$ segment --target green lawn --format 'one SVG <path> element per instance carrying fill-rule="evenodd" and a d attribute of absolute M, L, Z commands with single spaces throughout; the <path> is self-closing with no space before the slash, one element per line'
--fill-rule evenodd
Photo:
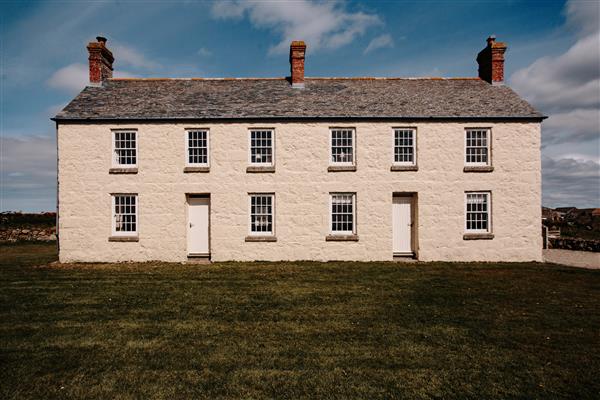
<path fill-rule="evenodd" d="M 56 258 L 53 245 L 25 245 L 0 246 L 0 399 L 74 398 L 79 399 L 288 398 L 361 399 L 394 398 L 600 398 L 600 272 L 540 264 L 253 263 L 227 263 L 208 265 L 153 264 L 42 266 Z"/>

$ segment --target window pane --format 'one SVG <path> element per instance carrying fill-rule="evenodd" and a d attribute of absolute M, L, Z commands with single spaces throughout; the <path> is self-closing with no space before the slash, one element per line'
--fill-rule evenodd
<path fill-rule="evenodd" d="M 114 195 L 114 212 L 113 216 L 115 229 L 116 232 L 126 232 L 135 233 L 137 224 L 136 206 L 137 196 L 135 195 Z"/>
<path fill-rule="evenodd" d="M 488 146 L 489 141 L 488 138 L 489 130 L 485 129 L 476 130 L 474 129 L 470 129 L 466 131 L 466 164 L 488 164 L 488 155 L 489 151 Z"/>
<path fill-rule="evenodd" d="M 208 131 L 204 130 L 200 130 L 198 131 L 188 131 L 188 164 L 208 164 Z"/>
<path fill-rule="evenodd" d="M 331 162 L 334 163 L 353 163 L 354 160 L 353 155 L 353 129 L 337 129 L 331 131 L 331 153 L 332 157 Z"/>
<path fill-rule="evenodd" d="M 331 194 L 331 228 L 332 232 L 337 232 L 352 233 L 354 224 L 353 225 L 354 213 L 353 214 L 354 206 L 354 194 Z"/>
<path fill-rule="evenodd" d="M 415 140 L 414 142 L 415 131 L 412 129 L 395 129 L 394 134 L 394 161 L 397 163 L 414 163 L 414 150 Z"/>
<path fill-rule="evenodd" d="M 273 195 L 262 195 L 259 194 L 250 196 L 250 229 L 252 233 L 260 233 L 273 234 Z"/>
<path fill-rule="evenodd" d="M 137 155 L 136 152 L 136 132 L 114 131 L 114 161 L 116 165 L 135 165 L 137 161 L 136 160 Z"/>
<path fill-rule="evenodd" d="M 489 193 L 467 193 L 466 198 L 466 231 L 476 231 L 485 232 L 489 231 Z"/>
<path fill-rule="evenodd" d="M 250 132 L 250 153 L 251 163 L 256 164 L 272 164 L 273 160 L 273 131 L 269 130 L 254 130 Z"/>

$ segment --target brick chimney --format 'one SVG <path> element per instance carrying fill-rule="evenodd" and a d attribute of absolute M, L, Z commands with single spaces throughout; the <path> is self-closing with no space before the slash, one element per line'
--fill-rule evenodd
<path fill-rule="evenodd" d="M 304 72 L 306 45 L 303 41 L 293 41 L 290 46 L 290 56 L 289 56 L 291 71 L 291 83 L 293 88 L 304 88 Z"/>
<path fill-rule="evenodd" d="M 112 78 L 113 64 L 114 58 L 112 53 L 106 46 L 107 38 L 99 36 L 96 38 L 97 42 L 91 42 L 86 46 L 89 53 L 89 77 L 91 85 L 100 85 L 105 79 Z"/>
<path fill-rule="evenodd" d="M 495 36 L 491 35 L 487 40 L 487 47 L 480 52 L 477 57 L 477 61 L 479 65 L 479 77 L 491 84 L 496 85 L 502 85 L 504 82 L 504 54 L 507 49 L 507 45 L 502 42 L 496 42 Z"/>

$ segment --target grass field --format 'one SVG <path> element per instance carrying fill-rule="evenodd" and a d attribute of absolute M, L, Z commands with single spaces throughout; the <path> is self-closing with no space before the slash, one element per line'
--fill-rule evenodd
<path fill-rule="evenodd" d="M 57 258 L 53 245 L 24 244 L 0 247 L 0 399 L 59 399 L 306 398 L 334 399 L 421 398 L 600 398 L 600 272 L 540 264 L 463 264 L 321 263 L 226 263 L 209 265 L 145 264 L 44 266 Z"/>

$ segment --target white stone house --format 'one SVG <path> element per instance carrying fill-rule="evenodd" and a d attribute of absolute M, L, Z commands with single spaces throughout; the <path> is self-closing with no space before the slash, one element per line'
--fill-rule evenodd
<path fill-rule="evenodd" d="M 503 83 L 505 45 L 489 37 L 487 47 L 478 54 L 479 76 L 472 78 L 304 78 L 305 43 L 293 42 L 290 49 L 291 77 L 285 78 L 207 79 L 112 79 L 113 57 L 102 37 L 89 44 L 90 84 L 54 118 L 57 128 L 58 156 L 58 229 L 60 260 L 98 262 L 162 260 L 179 262 L 201 257 L 213 260 L 389 260 L 409 256 L 425 261 L 541 261 L 542 241 L 540 232 L 541 188 L 540 127 L 544 117 Z"/>

